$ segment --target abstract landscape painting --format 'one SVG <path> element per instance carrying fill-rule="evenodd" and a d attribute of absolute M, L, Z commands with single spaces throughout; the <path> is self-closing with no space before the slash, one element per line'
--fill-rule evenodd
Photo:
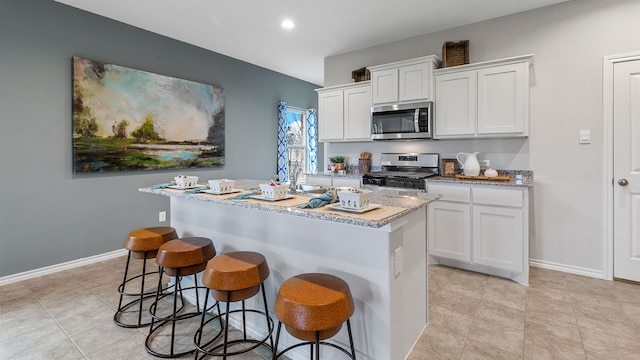
<path fill-rule="evenodd" d="M 219 87 L 80 58 L 73 57 L 73 139 L 74 173 L 193 168 L 200 167 L 219 167 L 224 165 L 225 145 L 225 121 L 224 90 Z"/>

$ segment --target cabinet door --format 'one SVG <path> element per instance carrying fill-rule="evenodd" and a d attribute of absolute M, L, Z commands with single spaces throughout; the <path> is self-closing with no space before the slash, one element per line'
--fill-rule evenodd
<path fill-rule="evenodd" d="M 424 63 L 401 67 L 399 70 L 399 101 L 427 101 L 431 96 L 430 92 L 431 80 L 430 82 L 431 74 L 430 67 L 432 63 Z"/>
<path fill-rule="evenodd" d="M 528 136 L 528 107 L 529 103 L 528 64 L 524 63 L 514 64 L 490 67 L 478 70 L 478 135 L 497 134 L 510 134 L 524 136 Z"/>
<path fill-rule="evenodd" d="M 471 217 L 469 204 L 441 201 L 437 201 L 429 205 L 428 210 L 428 231 L 429 253 L 430 255 L 469 262 L 471 259 L 470 255 L 471 235 Z"/>
<path fill-rule="evenodd" d="M 333 180 L 333 186 L 336 187 L 345 187 L 360 188 L 361 186 L 361 179 L 357 178 L 348 178 L 334 177 Z"/>
<path fill-rule="evenodd" d="M 473 262 L 479 264 L 490 266 L 515 272 L 523 272 L 523 245 L 524 241 L 523 228 L 523 210 L 520 208 L 513 208 L 478 205 L 473 205 Z"/>
<path fill-rule="evenodd" d="M 398 69 L 389 69 L 387 70 L 381 70 L 372 72 L 372 104 L 381 104 L 394 102 L 398 102 Z"/>
<path fill-rule="evenodd" d="M 435 117 L 434 121 L 435 133 L 434 137 L 454 137 L 458 138 L 465 137 L 474 137 L 476 132 L 476 111 L 477 107 L 476 92 L 476 71 L 465 71 L 461 72 L 439 75 L 435 77 Z"/>
<path fill-rule="evenodd" d="M 371 140 L 371 86 L 363 86 L 352 89 L 344 90 L 344 122 L 345 140 Z"/>
<path fill-rule="evenodd" d="M 318 121 L 319 139 L 320 141 L 333 140 L 342 140 L 344 137 L 344 107 L 343 90 L 337 90 L 318 94 Z"/>

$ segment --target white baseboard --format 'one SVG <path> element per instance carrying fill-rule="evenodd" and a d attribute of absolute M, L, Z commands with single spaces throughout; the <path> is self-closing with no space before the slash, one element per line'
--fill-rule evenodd
<path fill-rule="evenodd" d="M 601 279 L 606 279 L 603 271 L 562 264 L 555 263 L 547 261 L 540 260 L 530 259 L 530 266 L 533 266 L 546 269 L 552 270 L 584 276 Z"/>
<path fill-rule="evenodd" d="M 120 249 L 114 251 L 67 262 L 53 265 L 24 272 L 1 277 L 0 278 L 0 286 L 9 284 L 29 279 L 62 271 L 78 267 L 103 261 L 126 255 L 128 250 L 124 249 Z"/>

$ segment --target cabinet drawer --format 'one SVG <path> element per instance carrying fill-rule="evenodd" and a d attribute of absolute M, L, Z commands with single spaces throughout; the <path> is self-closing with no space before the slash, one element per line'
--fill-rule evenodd
<path fill-rule="evenodd" d="M 518 190 L 499 189 L 491 188 L 473 188 L 473 204 L 480 204 L 515 207 L 523 207 L 523 198 L 522 191 Z"/>
<path fill-rule="evenodd" d="M 441 194 L 444 196 L 439 200 L 459 202 L 464 202 L 469 203 L 471 199 L 470 195 L 470 191 L 471 191 L 469 186 L 457 186 L 437 184 L 428 184 L 428 192 L 435 194 Z"/>

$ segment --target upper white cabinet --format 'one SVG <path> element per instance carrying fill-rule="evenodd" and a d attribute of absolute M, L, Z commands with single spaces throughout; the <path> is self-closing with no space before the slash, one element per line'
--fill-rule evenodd
<path fill-rule="evenodd" d="M 529 69 L 533 62 L 533 55 L 517 57 L 434 70 L 435 96 L 435 128 L 434 137 L 440 139 L 452 138 L 513 137 L 527 137 L 529 132 Z"/>
<path fill-rule="evenodd" d="M 318 94 L 318 120 L 319 140 L 328 142 L 349 141 L 371 141 L 371 122 L 370 118 L 371 104 L 371 86 L 370 81 L 365 81 L 352 84 L 329 87 L 316 90 Z"/>
<path fill-rule="evenodd" d="M 374 105 L 394 103 L 403 103 L 432 100 L 433 84 L 432 80 L 433 72 L 440 64 L 440 61 L 435 55 L 423 57 L 368 67 L 371 72 L 372 104 Z"/>

